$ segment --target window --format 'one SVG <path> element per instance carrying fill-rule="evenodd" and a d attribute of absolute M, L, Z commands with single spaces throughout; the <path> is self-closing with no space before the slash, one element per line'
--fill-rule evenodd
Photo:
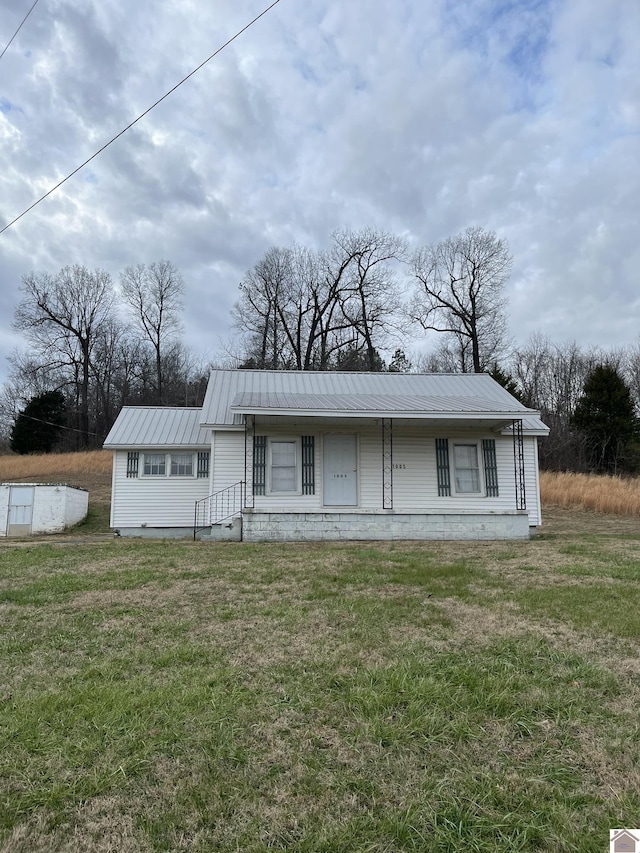
<path fill-rule="evenodd" d="M 253 439 L 253 495 L 264 495 L 273 493 L 315 495 L 315 436 L 304 436 L 288 439 L 271 439 L 266 436 L 255 435 Z"/>
<path fill-rule="evenodd" d="M 272 441 L 270 445 L 271 459 L 270 492 L 297 492 L 297 468 L 296 464 L 297 454 L 297 443 L 294 439 L 289 441 Z"/>
<path fill-rule="evenodd" d="M 479 464 L 478 457 L 478 449 L 476 444 L 454 444 L 454 451 L 453 455 L 454 465 L 454 475 L 455 489 L 457 493 L 480 493 L 481 489 Z"/>
<path fill-rule="evenodd" d="M 499 497 L 499 481 L 495 438 L 483 438 L 480 442 L 455 443 L 446 438 L 436 438 L 435 445 L 438 496 L 452 496 L 452 480 L 455 494 L 481 494 L 484 480 L 484 494 L 488 497 Z M 454 449 L 450 452 L 450 443 Z"/>
<path fill-rule="evenodd" d="M 166 472 L 166 457 L 164 453 L 144 453 L 144 464 L 143 471 L 145 476 L 165 476 Z"/>
<path fill-rule="evenodd" d="M 193 455 L 190 453 L 171 453 L 171 463 L 170 472 L 171 476 L 193 476 Z"/>
<path fill-rule="evenodd" d="M 194 454 L 190 452 L 174 452 L 170 453 L 144 453 L 142 471 L 145 476 L 157 476 L 164 477 L 168 474 L 173 477 L 193 477 L 195 473 Z M 205 459 L 203 454 L 198 454 L 198 476 L 208 476 L 208 465 L 209 457 L 207 452 Z M 133 471 L 133 462 L 130 467 Z"/>

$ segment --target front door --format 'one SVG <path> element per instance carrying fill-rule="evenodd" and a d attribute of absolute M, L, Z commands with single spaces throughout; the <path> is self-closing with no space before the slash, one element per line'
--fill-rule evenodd
<path fill-rule="evenodd" d="M 329 434 L 324 436 L 323 445 L 323 501 L 325 506 L 357 506 L 357 464 L 356 435 Z"/>
<path fill-rule="evenodd" d="M 31 531 L 34 494 L 34 487 L 30 486 L 11 486 L 9 500 L 9 508 L 7 532 L 7 536 L 14 536 L 29 535 Z"/>

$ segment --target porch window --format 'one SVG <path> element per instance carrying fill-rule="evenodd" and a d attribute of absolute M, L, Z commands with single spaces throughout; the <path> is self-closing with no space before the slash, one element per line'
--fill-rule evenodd
<path fill-rule="evenodd" d="M 143 472 L 145 476 L 165 476 L 166 472 L 166 455 L 163 453 L 144 453 L 144 461 Z"/>
<path fill-rule="evenodd" d="M 170 471 L 171 476 L 193 476 L 193 455 L 190 453 L 172 453 Z"/>
<path fill-rule="evenodd" d="M 457 493 L 471 494 L 480 493 L 481 489 L 480 478 L 480 472 L 478 456 L 478 448 L 476 444 L 454 444 L 454 451 L 453 455 L 454 467 L 454 475 L 455 489 Z"/>
<path fill-rule="evenodd" d="M 276 493 L 297 492 L 297 441 L 293 440 L 287 441 L 271 441 L 270 446 L 270 491 Z"/>

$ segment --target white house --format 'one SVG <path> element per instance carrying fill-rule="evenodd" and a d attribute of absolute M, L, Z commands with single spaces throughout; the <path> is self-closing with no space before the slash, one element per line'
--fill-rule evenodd
<path fill-rule="evenodd" d="M 535 411 L 529 410 L 486 374 L 421 374 L 213 370 L 202 408 L 124 407 L 104 444 L 114 452 L 111 524 L 122 535 L 227 537 L 248 540 L 360 539 L 524 539 L 541 523 L 537 439 L 549 432 Z"/>

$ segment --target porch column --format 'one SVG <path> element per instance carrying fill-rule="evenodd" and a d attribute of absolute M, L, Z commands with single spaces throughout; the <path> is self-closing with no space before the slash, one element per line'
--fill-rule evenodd
<path fill-rule="evenodd" d="M 391 418 L 383 418 L 381 423 L 382 429 L 382 503 L 383 509 L 393 509 L 393 430 L 393 423 Z"/>
<path fill-rule="evenodd" d="M 244 491 L 244 504 L 245 508 L 250 509 L 254 507 L 253 473 L 254 469 L 254 448 L 255 426 L 255 415 L 245 415 L 244 421 L 245 427 L 245 465 L 244 480 L 245 484 Z"/>
<path fill-rule="evenodd" d="M 514 460 L 515 487 L 516 495 L 516 510 L 526 510 L 526 492 L 524 451 L 523 428 L 522 419 L 513 420 L 513 438 Z"/>

